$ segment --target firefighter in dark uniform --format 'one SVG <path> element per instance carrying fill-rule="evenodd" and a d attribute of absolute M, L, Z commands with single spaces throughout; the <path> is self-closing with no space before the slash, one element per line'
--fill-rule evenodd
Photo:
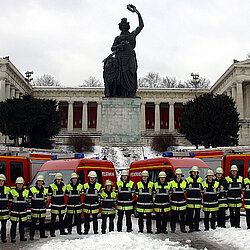
<path fill-rule="evenodd" d="M 9 208 L 8 206 L 9 196 L 11 189 L 5 185 L 6 183 L 6 179 L 5 175 L 1 174 L 0 175 L 0 212 L 1 230 L 1 240 L 4 244 L 5 243 L 7 242 L 6 237 L 6 227 L 7 221 L 9 218 Z"/>
<path fill-rule="evenodd" d="M 154 185 L 155 192 L 154 193 L 154 208 L 156 215 L 156 227 L 157 231 L 156 232 L 157 234 L 162 233 L 167 234 L 167 223 L 168 215 L 170 210 L 169 193 L 170 185 L 167 183 L 166 178 L 166 173 L 162 171 L 161 173 L 160 171 L 158 178 L 160 179 Z"/>
<path fill-rule="evenodd" d="M 56 217 L 59 216 L 59 221 L 60 235 L 65 235 L 67 234 L 64 229 L 64 221 L 63 221 L 65 213 L 66 206 L 64 197 L 65 197 L 66 186 L 63 182 L 63 177 L 61 173 L 57 173 L 54 179 L 54 183 L 49 186 L 48 193 L 49 198 L 51 201 L 51 222 L 50 233 L 51 237 L 56 237 L 55 232 L 55 225 Z"/>
<path fill-rule="evenodd" d="M 219 209 L 218 197 L 219 193 L 219 182 L 218 182 L 213 179 L 214 173 L 212 170 L 208 170 L 207 173 L 206 180 L 202 183 L 203 187 L 203 210 L 205 214 L 204 224 L 205 226 L 205 231 L 209 231 L 209 216 L 211 212 L 211 229 L 215 229 L 216 218 L 216 214 Z"/>
<path fill-rule="evenodd" d="M 190 176 L 186 178 L 187 186 L 186 191 L 187 189 L 187 219 L 189 226 L 189 232 L 198 231 L 200 231 L 199 227 L 200 215 L 201 206 L 202 200 L 202 184 L 203 180 L 199 175 L 198 167 L 197 166 L 193 166 L 190 172 Z"/>
<path fill-rule="evenodd" d="M 238 173 L 238 168 L 236 165 L 232 165 L 230 169 L 230 175 L 226 177 L 226 178 L 228 185 L 228 192 L 227 196 L 229 209 L 230 213 L 230 219 L 231 227 L 241 228 L 240 227 L 240 209 L 242 206 L 242 193 L 243 181 L 243 177 L 239 176 Z"/>
<path fill-rule="evenodd" d="M 98 234 L 98 222 L 97 217 L 99 212 L 100 202 L 101 184 L 100 184 L 96 181 L 97 175 L 95 171 L 90 171 L 88 175 L 89 179 L 89 182 L 84 184 L 83 191 L 84 189 L 84 194 L 83 209 L 85 220 L 84 230 L 84 234 L 88 234 L 90 227 L 90 216 L 92 213 L 93 219 L 93 228 L 94 234 Z"/>
<path fill-rule="evenodd" d="M 123 218 L 125 212 L 126 219 L 126 222 L 127 232 L 132 232 L 132 223 L 131 216 L 133 212 L 133 198 L 135 190 L 134 183 L 134 182 L 129 180 L 128 171 L 126 170 L 122 170 L 121 174 L 121 178 L 117 183 L 115 190 L 117 194 L 117 207 L 118 213 L 117 228 L 118 232 L 121 232 L 122 230 Z"/>
<path fill-rule="evenodd" d="M 182 179 L 183 175 L 181 169 L 176 169 L 175 176 L 174 180 L 170 181 L 170 185 L 171 203 L 171 233 L 175 233 L 176 227 L 176 222 L 179 218 L 180 215 L 180 228 L 182 233 L 188 233 L 185 229 L 185 223 L 186 203 L 186 197 L 185 199 L 186 187 L 187 183 L 183 180 Z"/>
<path fill-rule="evenodd" d="M 101 214 L 102 220 L 102 234 L 105 234 L 106 232 L 107 222 L 107 218 L 109 218 L 109 232 L 115 231 L 114 230 L 114 220 L 116 211 L 115 208 L 116 194 L 113 190 L 113 186 L 112 188 L 113 183 L 109 180 L 106 180 L 105 183 L 105 188 L 100 195 L 101 204 L 102 210 Z"/>
<path fill-rule="evenodd" d="M 143 170 L 142 173 L 141 181 L 137 183 L 135 192 L 137 196 L 137 210 L 139 217 L 138 221 L 139 231 L 142 234 L 144 225 L 143 221 L 143 217 L 145 213 L 146 214 L 147 220 L 146 224 L 147 226 L 147 233 L 152 233 L 152 219 L 151 214 L 153 211 L 153 198 L 154 186 L 153 182 L 149 182 L 149 174 L 147 170 Z"/>
<path fill-rule="evenodd" d="M 244 193 L 244 206 L 246 211 L 246 215 L 247 229 L 250 229 L 250 166 L 248 169 L 248 177 L 244 179 L 244 189 L 243 187 Z"/>
<path fill-rule="evenodd" d="M 219 209 L 217 213 L 217 226 L 220 227 L 225 228 L 225 213 L 228 206 L 227 203 L 227 181 L 222 177 L 223 173 L 222 167 L 221 169 L 220 167 L 216 169 L 216 177 L 215 179 L 218 183 L 219 181 L 219 194 L 218 199 L 219 205 Z"/>
<path fill-rule="evenodd" d="M 25 189 L 24 188 L 24 180 L 21 176 L 16 179 L 16 185 L 14 189 L 12 189 L 9 198 L 10 203 L 11 201 L 11 212 L 10 216 L 11 224 L 10 234 L 11 236 L 11 243 L 15 243 L 17 223 L 19 222 L 20 241 L 27 241 L 27 238 L 25 238 L 25 234 L 24 227 L 27 220 L 27 207 L 29 191 Z"/>
<path fill-rule="evenodd" d="M 36 186 L 32 187 L 29 192 L 29 201 L 31 204 L 31 220 L 32 220 L 30 228 L 30 240 L 34 240 L 35 230 L 37 220 L 39 220 L 40 230 L 40 238 L 48 238 L 45 234 L 45 228 L 44 226 L 46 214 L 47 196 L 48 190 L 43 187 L 44 183 L 44 177 L 41 175 L 39 175 L 36 180 Z"/>
<path fill-rule="evenodd" d="M 71 234 L 72 232 L 73 216 L 77 227 L 77 232 L 80 236 L 82 234 L 81 229 L 81 224 L 82 204 L 82 193 L 83 185 L 79 183 L 79 177 L 76 173 L 72 173 L 71 176 L 71 183 L 66 186 L 66 190 L 65 194 L 67 199 L 68 199 L 67 204 L 67 214 L 68 230 L 68 234 Z"/>

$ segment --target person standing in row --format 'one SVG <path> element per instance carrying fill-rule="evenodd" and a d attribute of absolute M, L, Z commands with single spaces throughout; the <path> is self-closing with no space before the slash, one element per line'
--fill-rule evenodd
<path fill-rule="evenodd" d="M 209 216 L 211 212 L 211 228 L 215 230 L 216 216 L 216 212 L 218 211 L 219 207 L 218 201 L 219 187 L 219 182 L 218 182 L 213 179 L 214 173 L 212 170 L 208 170 L 207 173 L 206 180 L 202 183 L 203 187 L 203 210 L 205 214 L 204 224 L 205 226 L 205 231 L 209 231 Z"/>
<path fill-rule="evenodd" d="M 154 208 L 156 216 L 156 227 L 157 231 L 156 232 L 157 234 L 162 233 L 167 234 L 167 223 L 168 215 L 170 210 L 169 193 L 170 185 L 167 183 L 166 178 L 166 173 L 162 171 L 161 173 L 160 171 L 158 178 L 160 179 L 154 185 L 155 192 L 154 193 L 154 199 L 155 197 L 154 204 Z"/>
<path fill-rule="evenodd" d="M 250 229 L 250 166 L 248 169 L 248 177 L 244 179 L 244 206 L 246 211 L 246 215 L 247 229 Z"/>
<path fill-rule="evenodd" d="M 147 224 L 146 222 L 147 228 L 147 233 L 152 233 L 152 219 L 151 214 L 153 211 L 153 198 L 154 186 L 153 182 L 149 182 L 149 174 L 147 170 L 143 170 L 142 173 L 141 181 L 137 183 L 135 192 L 137 196 L 137 211 L 139 215 L 138 223 L 139 227 L 139 232 L 142 233 L 144 225 L 143 221 L 143 217 L 145 213 L 147 217 Z"/>
<path fill-rule="evenodd" d="M 190 171 L 190 175 L 187 179 L 186 177 L 187 186 L 186 191 L 187 189 L 187 218 L 189 226 L 189 231 L 190 233 L 194 231 L 200 231 L 199 227 L 200 215 L 201 206 L 202 200 L 202 184 L 203 180 L 199 175 L 199 171 L 197 166 L 193 166 Z"/>
<path fill-rule="evenodd" d="M 30 228 L 30 240 L 34 240 L 35 230 L 37 220 L 39 220 L 40 232 L 40 238 L 48 238 L 45 234 L 45 226 L 44 226 L 46 214 L 47 196 L 48 190 L 43 187 L 44 183 L 44 177 L 41 175 L 39 175 L 36 180 L 36 185 L 30 189 L 29 194 L 29 201 L 31 204 L 31 220 L 32 220 Z"/>
<path fill-rule="evenodd" d="M 65 195 L 68 201 L 67 202 L 67 212 L 68 234 L 72 234 L 72 232 L 73 216 L 77 227 L 77 232 L 80 236 L 82 234 L 81 229 L 81 224 L 82 204 L 82 193 L 83 185 L 79 183 L 79 177 L 76 173 L 72 173 L 71 176 L 70 183 L 66 187 Z"/>
<path fill-rule="evenodd" d="M 232 165 L 230 171 L 230 175 L 226 177 L 226 178 L 228 185 L 228 192 L 227 196 L 229 209 L 230 213 L 230 219 L 231 227 L 241 228 L 240 227 L 240 209 L 242 206 L 242 195 L 243 179 L 242 177 L 238 175 L 238 168 L 236 165 Z"/>
<path fill-rule="evenodd" d="M 24 227 L 27 220 L 27 207 L 29 191 L 25 189 L 24 188 L 24 180 L 21 176 L 16 179 L 15 185 L 16 184 L 14 189 L 12 189 L 9 198 L 9 200 L 11 204 L 11 215 L 10 213 L 11 227 L 10 231 L 11 239 L 11 243 L 15 243 L 17 223 L 19 222 L 20 241 L 27 241 L 27 238 L 25 238 L 25 234 Z"/>
<path fill-rule="evenodd" d="M 122 231 L 123 220 L 123 216 L 125 212 L 126 219 L 126 222 L 127 232 L 132 232 L 132 223 L 131 216 L 133 212 L 133 198 L 135 190 L 134 183 L 134 182 L 129 180 L 128 171 L 126 170 L 122 170 L 121 175 L 121 179 L 117 182 L 116 186 L 115 191 L 117 194 L 117 206 L 118 214 L 117 227 L 117 231 L 120 232 Z"/>
<path fill-rule="evenodd" d="M 114 220 L 116 211 L 115 208 L 116 194 L 113 190 L 113 184 L 110 180 L 106 180 L 105 183 L 105 187 L 101 194 L 100 193 L 101 200 L 101 204 L 102 210 L 101 214 L 102 222 L 102 234 L 105 234 L 106 232 L 107 222 L 107 218 L 109 218 L 109 232 L 115 231 L 114 230 Z"/>
<path fill-rule="evenodd" d="M 228 206 L 227 203 L 227 181 L 222 177 L 223 173 L 222 167 L 221 169 L 220 167 L 216 169 L 216 177 L 215 179 L 218 183 L 219 181 L 219 188 L 220 190 L 218 198 L 219 205 L 219 209 L 217 213 L 217 221 L 218 227 L 226 228 L 225 223 L 225 213 Z"/>
<path fill-rule="evenodd" d="M 11 189 L 10 188 L 6 186 L 6 179 L 5 175 L 1 174 L 0 175 L 0 212 L 1 230 L 1 240 L 4 244 L 5 243 L 7 242 L 6 237 L 6 227 L 7 221 L 9 218 L 9 209 L 8 205 L 9 197 Z"/>
<path fill-rule="evenodd" d="M 97 175 L 95 171 L 90 171 L 88 175 L 89 181 L 89 182 L 84 184 L 83 188 L 84 194 L 83 209 L 85 220 L 84 230 L 84 234 L 88 234 L 90 227 L 90 217 L 91 213 L 93 217 L 93 228 L 94 234 L 98 234 L 98 223 L 97 216 L 99 212 L 100 203 L 99 201 L 101 190 L 101 186 L 102 185 L 97 182 L 96 181 Z"/>
<path fill-rule="evenodd" d="M 179 218 L 180 215 L 180 229 L 182 233 L 188 233 L 185 229 L 185 223 L 186 203 L 185 193 L 186 191 L 186 185 L 187 185 L 186 181 L 182 180 L 183 175 L 181 169 L 176 169 L 174 180 L 173 179 L 170 183 L 171 203 L 171 233 L 175 233 L 176 227 L 176 222 Z"/>
<path fill-rule="evenodd" d="M 51 224 L 50 231 L 51 237 L 56 237 L 55 232 L 55 225 L 56 217 L 59 216 L 59 221 L 60 235 L 65 235 L 67 234 L 64 229 L 64 220 L 63 222 L 66 206 L 64 196 L 65 196 L 66 186 L 63 182 L 63 177 L 61 173 L 57 173 L 54 179 L 54 183 L 49 186 L 48 193 L 49 198 L 51 201 Z"/>

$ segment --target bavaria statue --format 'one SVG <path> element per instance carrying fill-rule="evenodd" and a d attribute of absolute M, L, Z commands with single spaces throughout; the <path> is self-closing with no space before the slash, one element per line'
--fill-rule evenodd
<path fill-rule="evenodd" d="M 111 49 L 113 53 L 108 56 L 104 61 L 104 70 L 103 74 L 105 86 L 105 97 L 118 97 L 131 98 L 136 97 L 137 83 L 137 70 L 138 66 L 137 63 L 135 50 L 136 42 L 136 36 L 140 33 L 144 26 L 144 24 L 141 15 L 135 6 L 131 5 L 127 5 L 127 9 L 137 14 L 139 21 L 139 25 L 134 31 L 130 32 L 130 25 L 126 18 L 122 18 L 119 24 L 119 28 L 121 31 L 120 35 L 116 37 L 113 44 Z"/>

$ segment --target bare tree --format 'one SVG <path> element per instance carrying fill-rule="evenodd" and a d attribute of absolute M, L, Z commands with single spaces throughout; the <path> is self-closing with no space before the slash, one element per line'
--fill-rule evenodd
<path fill-rule="evenodd" d="M 186 88 L 193 88 L 204 89 L 208 89 L 210 84 L 210 81 L 208 79 L 201 77 L 197 78 L 199 79 L 193 80 L 195 79 L 190 79 L 185 82 L 184 81 L 185 87 Z"/>
<path fill-rule="evenodd" d="M 156 88 L 160 87 L 160 86 L 162 82 L 162 80 L 159 74 L 160 73 L 156 73 L 150 72 L 144 77 L 139 79 L 139 86 L 141 87 Z"/>
<path fill-rule="evenodd" d="M 91 76 L 86 80 L 83 81 L 85 82 L 81 85 L 79 86 L 82 87 L 99 87 L 103 86 L 103 83 L 101 82 L 93 76 Z"/>
<path fill-rule="evenodd" d="M 183 88 L 186 86 L 180 82 L 182 81 L 178 81 L 175 77 L 171 77 L 167 76 L 162 78 L 162 82 L 161 87 L 164 88 Z"/>
<path fill-rule="evenodd" d="M 38 77 L 32 82 L 30 83 L 34 86 L 60 86 L 60 83 L 52 76 L 48 74 L 44 74 L 43 76 L 39 77 Z"/>

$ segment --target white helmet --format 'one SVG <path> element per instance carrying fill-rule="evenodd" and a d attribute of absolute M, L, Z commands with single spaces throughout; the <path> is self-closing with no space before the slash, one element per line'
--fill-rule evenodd
<path fill-rule="evenodd" d="M 96 178 L 97 176 L 96 172 L 94 171 L 90 171 L 88 175 L 88 177 L 92 177 Z"/>
<path fill-rule="evenodd" d="M 223 169 L 220 167 L 219 166 L 216 170 L 216 174 L 223 174 Z"/>
<path fill-rule="evenodd" d="M 193 166 L 190 171 L 191 172 L 199 172 L 199 170 L 197 166 Z"/>
<path fill-rule="evenodd" d="M 177 175 L 178 174 L 182 174 L 183 173 L 181 169 L 179 167 L 177 170 L 176 168 L 175 174 Z"/>
<path fill-rule="evenodd" d="M 62 181 L 63 177 L 61 173 L 57 173 L 54 178 L 54 180 L 61 179 Z"/>
<path fill-rule="evenodd" d="M 112 181 L 108 180 L 105 181 L 105 186 L 109 186 L 108 185 L 112 186 L 113 185 Z"/>
<path fill-rule="evenodd" d="M 41 181 L 45 182 L 44 176 L 43 175 L 39 175 L 38 177 L 37 175 L 36 183 L 37 181 Z"/>
<path fill-rule="evenodd" d="M 74 178 L 79 178 L 79 176 L 75 173 L 73 172 L 71 175 L 71 179 Z"/>
<path fill-rule="evenodd" d="M 0 174 L 0 180 L 6 181 L 6 178 L 4 174 Z"/>
<path fill-rule="evenodd" d="M 161 171 L 158 176 L 160 178 L 166 178 L 166 173 L 163 171 Z"/>
<path fill-rule="evenodd" d="M 23 177 L 18 177 L 15 182 L 15 184 L 24 184 L 24 180 Z"/>
<path fill-rule="evenodd" d="M 207 172 L 207 176 L 214 176 L 214 173 L 210 168 Z"/>
<path fill-rule="evenodd" d="M 149 174 L 147 170 L 143 170 L 145 171 L 142 171 L 142 176 L 146 176 L 149 177 Z"/>
<path fill-rule="evenodd" d="M 238 167 L 236 165 L 232 165 L 230 169 L 230 171 L 235 171 L 233 170 L 238 171 Z"/>
<path fill-rule="evenodd" d="M 128 176 L 129 174 L 128 170 L 122 170 L 121 172 L 121 176 Z"/>

